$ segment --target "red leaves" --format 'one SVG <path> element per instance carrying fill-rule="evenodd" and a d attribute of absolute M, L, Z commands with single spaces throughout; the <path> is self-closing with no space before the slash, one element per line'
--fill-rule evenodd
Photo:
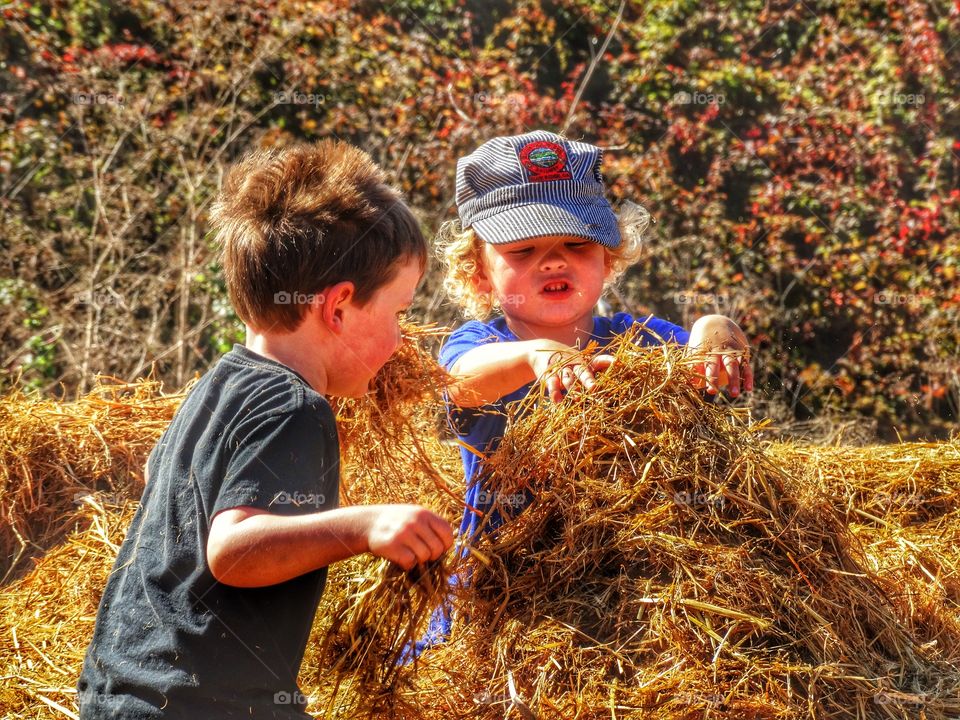
<path fill-rule="evenodd" d="M 140 45 L 125 43 L 105 45 L 97 49 L 96 53 L 100 58 L 109 59 L 122 64 L 135 64 L 149 66 L 160 65 L 164 62 L 153 48 L 147 45 Z"/>

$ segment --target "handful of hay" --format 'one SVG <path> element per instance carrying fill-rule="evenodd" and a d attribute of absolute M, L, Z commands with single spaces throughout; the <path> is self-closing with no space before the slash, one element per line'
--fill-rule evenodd
<path fill-rule="evenodd" d="M 335 398 L 332 403 L 337 419 L 344 468 L 348 471 L 341 484 L 341 495 L 347 503 L 403 502 L 422 503 L 425 495 L 438 496 L 443 506 L 453 513 L 462 501 L 462 491 L 451 490 L 443 473 L 445 456 L 455 461 L 455 457 L 440 446 L 438 428 L 441 421 L 442 392 L 450 377 L 434 360 L 428 345 L 437 341 L 447 332 L 430 325 L 403 323 L 403 343 L 375 377 L 371 392 L 360 398 Z M 422 485 L 413 479 L 430 481 Z"/>
<path fill-rule="evenodd" d="M 487 464 L 491 491 L 505 502 L 527 489 L 536 497 L 532 505 L 496 533 L 478 540 L 478 553 L 457 570 L 470 585 L 455 601 L 457 619 L 451 641 L 424 654 L 417 672 L 405 669 L 394 714 L 403 717 L 644 718 L 904 718 L 921 716 L 945 720 L 960 713 L 960 633 L 954 616 L 940 612 L 936 622 L 901 599 L 898 584 L 874 571 L 832 497 L 800 488 L 763 449 L 745 412 L 703 402 L 682 349 L 642 349 L 629 336 L 611 348 L 617 359 L 591 392 L 576 391 L 556 405 L 532 396 L 515 416 L 504 442 Z"/>
<path fill-rule="evenodd" d="M 353 585 L 335 610 L 320 651 L 335 679 L 328 710 L 337 705 L 341 713 L 350 702 L 345 696 L 363 703 L 351 708 L 354 713 L 364 712 L 372 718 L 393 709 L 398 697 L 398 682 L 403 676 L 403 664 L 409 660 L 416 662 L 412 655 L 412 647 L 424 630 L 434 608 L 446 598 L 450 574 L 451 558 L 443 559 L 407 572 L 385 560 L 379 560 L 363 575 L 350 579 Z M 340 684 L 347 677 L 350 681 L 349 693 L 340 693 Z"/>

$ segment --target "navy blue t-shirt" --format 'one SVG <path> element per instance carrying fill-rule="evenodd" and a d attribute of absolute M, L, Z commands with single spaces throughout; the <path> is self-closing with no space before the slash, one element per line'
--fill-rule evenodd
<path fill-rule="evenodd" d="M 211 519 L 220 511 L 246 505 L 282 515 L 306 514 L 338 506 L 339 452 L 334 415 L 327 401 L 296 373 L 239 345 L 225 355 L 192 389 L 148 458 L 149 480 L 101 600 L 93 638 L 87 652 L 78 685 L 81 720 L 108 718 L 261 718 L 302 720 L 307 717 L 296 679 L 327 574 L 323 568 L 266 588 L 236 588 L 216 581 L 205 559 Z"/>

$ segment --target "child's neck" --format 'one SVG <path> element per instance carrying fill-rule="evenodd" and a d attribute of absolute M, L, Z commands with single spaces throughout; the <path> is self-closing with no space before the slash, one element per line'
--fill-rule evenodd
<path fill-rule="evenodd" d="M 321 347 L 319 343 L 308 342 L 298 336 L 304 334 L 297 331 L 289 334 L 280 335 L 272 333 L 261 333 L 247 325 L 245 345 L 248 349 L 262 356 L 280 363 L 295 371 L 305 379 L 316 392 L 324 395 L 327 390 L 327 374 L 324 366 L 319 357 Z"/>
<path fill-rule="evenodd" d="M 572 325 L 554 326 L 543 326 L 505 316 L 507 326 L 519 340 L 527 340 L 544 339 L 562 343 L 574 347 L 584 348 L 593 337 L 594 321 L 592 314 L 589 314 Z"/>

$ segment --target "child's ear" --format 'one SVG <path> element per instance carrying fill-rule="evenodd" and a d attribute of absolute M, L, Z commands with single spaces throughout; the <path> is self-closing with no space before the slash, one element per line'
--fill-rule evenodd
<path fill-rule="evenodd" d="M 492 292 L 492 286 L 487 276 L 485 265 L 484 254 L 481 250 L 480 256 L 476 259 L 476 273 L 472 278 L 472 282 L 476 291 L 481 294 L 486 294 Z"/>
<path fill-rule="evenodd" d="M 338 333 L 343 330 L 343 316 L 354 297 L 355 287 L 351 281 L 344 281 L 331 286 L 315 295 L 312 302 L 313 306 L 312 310 L 318 313 L 323 324 L 333 332 Z"/>
<path fill-rule="evenodd" d="M 490 293 L 492 290 L 492 286 L 485 273 L 482 267 L 478 267 L 476 275 L 472 278 L 476 291 L 482 294 Z"/>
<path fill-rule="evenodd" d="M 605 280 L 609 281 L 612 277 L 614 270 L 613 264 L 614 262 L 614 255 L 606 248 L 604 248 L 604 258 Z"/>

